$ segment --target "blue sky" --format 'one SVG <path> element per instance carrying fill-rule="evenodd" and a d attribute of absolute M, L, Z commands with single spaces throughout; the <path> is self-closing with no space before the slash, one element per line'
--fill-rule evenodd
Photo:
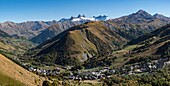
<path fill-rule="evenodd" d="M 40 20 L 47 21 L 54 20 L 58 20 L 62 18 L 68 18 L 71 16 L 76 16 L 79 14 L 83 14 L 89 17 L 101 15 L 106 15 L 110 17 L 111 18 L 116 18 L 121 16 L 130 14 L 136 12 L 140 9 L 142 9 L 150 13 L 151 14 L 160 13 L 167 16 L 170 16 L 170 1 L 168 0 L 0 0 L 0 22 L 11 21 L 17 22 L 30 21 L 35 21 Z"/>

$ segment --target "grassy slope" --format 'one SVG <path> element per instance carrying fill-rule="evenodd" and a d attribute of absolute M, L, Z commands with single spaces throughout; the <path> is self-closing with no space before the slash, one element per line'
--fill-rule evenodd
<path fill-rule="evenodd" d="M 10 50 L 14 50 L 15 48 L 9 45 L 3 44 L 5 43 L 0 42 L 0 49 Z"/>
<path fill-rule="evenodd" d="M 0 86 L 10 86 L 8 85 L 12 86 L 10 85 L 14 86 L 12 85 L 20 86 L 24 86 L 24 84 L 19 81 L 16 80 L 2 73 L 0 73 Z"/>
<path fill-rule="evenodd" d="M 2 51 L 12 53 L 16 55 L 19 54 L 21 54 L 26 53 L 24 52 L 31 48 L 35 46 L 34 44 L 30 42 L 26 39 L 22 38 L 17 38 L 3 37 L 0 36 L 0 51 Z"/>
<path fill-rule="evenodd" d="M 0 70 L 1 74 L 0 75 L 6 78 L 0 78 L 0 79 L 4 79 L 4 80 L 7 79 L 11 80 L 11 82 L 12 84 L 14 80 L 13 80 L 14 78 L 17 82 L 16 83 L 22 82 L 19 84 L 23 83 L 28 86 L 34 86 L 39 84 L 40 86 L 42 82 L 42 78 L 41 78 L 38 76 L 30 72 L 16 64 L 8 59 L 2 55 L 0 53 Z M 0 80 L 1 82 L 2 80 Z"/>
<path fill-rule="evenodd" d="M 134 40 L 133 40 L 127 44 L 132 44 L 128 46 L 130 47 L 128 47 L 119 51 L 117 51 L 113 52 L 114 55 L 119 57 L 119 60 L 125 60 L 122 58 L 128 58 L 128 60 L 127 61 L 131 59 L 136 59 L 146 57 L 152 57 L 149 59 L 157 59 L 161 57 L 162 53 L 157 54 L 158 49 L 159 51 L 163 51 L 163 52 L 166 50 L 160 50 L 160 47 L 169 42 L 170 42 L 170 33 L 169 35 L 170 29 L 170 25 L 165 25 L 167 26 L 164 26 L 148 34 L 141 36 L 138 38 Z M 132 53 L 128 53 L 130 49 L 131 52 L 132 50 Z M 138 45 L 138 47 L 135 47 L 135 45 Z M 120 56 L 123 56 L 121 59 Z M 119 61 L 118 61 L 118 62 L 122 63 Z M 126 54 L 127 52 L 127 56 Z"/>
<path fill-rule="evenodd" d="M 70 83 L 70 85 L 77 86 L 102 86 L 102 83 L 96 80 L 83 80 L 85 81 L 80 81 L 78 84 L 78 81 L 69 81 Z"/>

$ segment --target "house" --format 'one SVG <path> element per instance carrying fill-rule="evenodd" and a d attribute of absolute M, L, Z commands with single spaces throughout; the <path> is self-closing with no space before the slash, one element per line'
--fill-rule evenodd
<path fill-rule="evenodd" d="M 140 73 L 143 72 L 139 69 L 137 69 L 133 71 L 136 73 Z"/>
<path fill-rule="evenodd" d="M 163 64 L 167 65 L 170 65 L 170 61 L 168 61 Z"/>

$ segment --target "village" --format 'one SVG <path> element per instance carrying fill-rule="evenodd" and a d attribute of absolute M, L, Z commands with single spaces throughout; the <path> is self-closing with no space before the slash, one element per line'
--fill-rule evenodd
<path fill-rule="evenodd" d="M 160 69 L 170 64 L 170 63 L 169 59 L 158 59 L 160 60 L 151 61 L 153 62 L 140 63 L 136 63 L 130 66 L 126 66 L 116 69 L 112 69 L 108 67 L 102 67 L 104 68 L 96 71 L 92 71 L 84 72 L 81 70 L 77 70 L 75 74 L 75 71 L 71 71 L 72 66 L 69 66 L 63 67 L 70 73 L 65 75 L 67 76 L 62 76 L 66 79 L 71 80 L 99 80 L 104 78 L 108 78 L 112 76 L 113 75 L 120 74 L 121 76 L 128 75 L 146 73 L 144 74 L 151 73 L 156 70 Z M 36 68 L 31 67 L 30 66 L 28 70 L 34 72 L 39 73 L 39 74 L 48 76 L 49 75 L 54 75 L 52 76 L 58 75 L 62 73 L 60 69 L 61 68 L 57 68 L 52 70 L 48 70 L 40 68 Z"/>

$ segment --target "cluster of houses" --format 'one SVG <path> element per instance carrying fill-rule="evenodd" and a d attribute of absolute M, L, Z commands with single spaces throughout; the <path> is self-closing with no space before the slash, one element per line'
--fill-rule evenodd
<path fill-rule="evenodd" d="M 130 66 L 125 66 L 118 69 L 110 69 L 109 67 L 105 67 L 102 69 L 96 71 L 92 71 L 84 72 L 82 70 L 78 70 L 77 73 L 75 73 L 72 71 L 69 70 L 73 67 L 71 66 L 66 66 L 62 69 L 65 69 L 69 71 L 69 74 L 66 76 L 64 76 L 65 79 L 74 80 L 99 80 L 103 78 L 107 78 L 115 74 L 128 75 L 144 73 L 151 73 L 151 72 L 160 68 L 162 68 L 166 66 L 166 65 L 170 65 L 170 60 L 166 59 L 158 59 L 160 60 L 151 61 L 153 62 L 137 63 Z M 57 68 L 53 70 L 48 70 L 40 68 L 37 68 L 29 67 L 29 71 L 35 72 L 39 73 L 43 75 L 59 75 L 61 73 L 60 68 Z"/>
<path fill-rule="evenodd" d="M 157 60 L 150 62 L 143 63 L 141 64 L 142 63 L 137 63 L 127 67 L 123 67 L 118 69 L 110 69 L 109 67 L 105 67 L 102 69 L 97 71 L 91 72 L 93 71 L 89 72 L 78 72 L 78 74 L 73 74 L 70 70 L 70 76 L 66 76 L 65 78 L 67 79 L 74 80 L 98 80 L 104 78 L 108 78 L 115 74 L 119 74 L 118 73 L 122 75 L 130 75 L 135 74 L 146 73 L 150 73 L 154 71 L 155 70 L 165 67 L 166 65 L 170 65 L 170 61 L 166 59 L 159 59 L 161 60 Z"/>
<path fill-rule="evenodd" d="M 94 80 L 101 79 L 107 77 L 109 77 L 109 75 L 115 74 L 115 70 L 113 69 L 108 68 L 110 67 L 105 67 L 102 69 L 97 71 L 91 72 L 78 72 L 78 74 L 74 74 L 71 72 L 70 71 L 70 76 L 66 76 L 65 78 L 67 79 L 74 80 Z"/>
<path fill-rule="evenodd" d="M 30 67 L 28 70 L 32 72 L 34 72 L 38 73 L 42 75 L 56 75 L 60 74 L 60 68 L 58 68 L 51 70 L 44 69 L 40 68 L 36 68 Z"/>
<path fill-rule="evenodd" d="M 141 63 L 137 63 L 125 68 L 121 68 L 121 70 L 122 74 L 126 74 L 130 75 L 134 74 L 145 73 L 143 72 L 147 73 L 151 73 L 151 72 L 156 70 L 159 69 L 160 69 L 168 65 L 170 65 L 170 61 L 166 59 L 158 59 L 160 60 L 156 60 L 151 62 Z"/>

